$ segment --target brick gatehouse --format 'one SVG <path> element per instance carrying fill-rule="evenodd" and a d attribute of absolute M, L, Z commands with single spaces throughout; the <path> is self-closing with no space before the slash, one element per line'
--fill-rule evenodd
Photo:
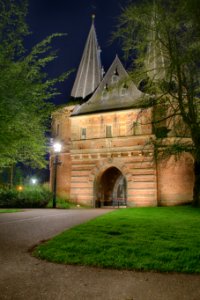
<path fill-rule="evenodd" d="M 62 143 L 62 150 L 59 156 L 60 164 L 57 171 L 57 192 L 61 195 L 67 195 L 73 201 L 95 207 L 109 206 L 113 205 L 140 206 L 175 205 L 192 201 L 193 180 L 193 160 L 189 154 L 183 154 L 178 161 L 173 157 L 165 161 L 157 162 L 153 159 L 153 148 L 147 141 L 156 138 L 151 123 L 153 108 L 141 109 L 145 96 L 132 81 L 117 55 L 111 66 L 105 74 L 101 65 L 100 52 L 93 21 L 90 30 L 71 94 L 75 101 L 82 99 L 82 104 L 67 106 L 54 112 L 52 118 L 52 137 Z M 54 164 L 54 156 L 52 152 L 50 162 L 51 180 L 53 176 Z M 166 139 L 174 139 L 173 127 Z"/>

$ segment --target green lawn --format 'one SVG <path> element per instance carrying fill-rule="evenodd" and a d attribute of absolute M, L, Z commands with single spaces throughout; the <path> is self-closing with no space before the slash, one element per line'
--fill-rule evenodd
<path fill-rule="evenodd" d="M 19 209 L 0 209 L 0 213 L 11 213 L 23 211 Z"/>
<path fill-rule="evenodd" d="M 37 247 L 33 254 L 40 258 L 59 263 L 85 265 L 95 266 L 107 268 L 142 270 L 149 270 L 194 273 L 192 272 L 200 273 L 200 209 L 185 206 L 184 207 L 133 208 L 117 210 L 66 231 L 53 239 Z"/>

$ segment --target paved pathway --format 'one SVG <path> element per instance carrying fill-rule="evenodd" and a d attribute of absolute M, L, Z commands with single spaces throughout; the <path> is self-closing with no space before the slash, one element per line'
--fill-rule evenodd
<path fill-rule="evenodd" d="M 19 213 L 7 214 L 0 214 L 0 300 L 6 299 L 19 300 L 52 300 L 137 300 L 200 300 L 200 276 L 177 274 L 170 274 L 148 273 L 124 271 L 109 270 L 86 267 L 60 265 L 38 260 L 30 255 L 28 249 L 42 240 L 50 238 L 65 229 L 107 212 L 108 210 L 99 209 L 83 210 L 40 210 L 36 209 Z"/>

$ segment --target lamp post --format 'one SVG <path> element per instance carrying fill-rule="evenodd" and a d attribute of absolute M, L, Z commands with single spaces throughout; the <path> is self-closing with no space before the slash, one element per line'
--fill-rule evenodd
<path fill-rule="evenodd" d="M 60 152 L 62 147 L 60 143 L 57 142 L 53 144 L 54 154 L 55 152 L 54 161 L 54 169 L 53 186 L 53 208 L 56 208 L 56 198 L 57 182 L 57 167 L 60 163 L 58 159 L 58 155 Z"/>
<path fill-rule="evenodd" d="M 35 177 L 31 178 L 30 182 L 31 182 L 32 185 L 36 185 L 38 181 L 37 178 L 33 178 Z"/>

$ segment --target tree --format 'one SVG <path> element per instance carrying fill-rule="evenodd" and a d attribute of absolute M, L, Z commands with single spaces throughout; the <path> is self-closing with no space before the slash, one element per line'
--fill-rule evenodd
<path fill-rule="evenodd" d="M 145 78 L 145 92 L 151 95 L 148 102 L 143 104 L 153 108 L 154 112 L 154 118 L 153 123 L 154 131 L 157 137 L 153 142 L 156 155 L 162 158 L 171 155 L 178 155 L 184 151 L 189 152 L 193 155 L 195 180 L 193 194 L 193 204 L 200 207 L 200 65 L 199 61 L 200 53 L 200 24 L 199 20 L 200 8 L 198 1 L 196 0 L 189 1 L 185 0 L 156 0 L 152 1 L 143 1 L 131 4 L 124 9 L 119 20 L 119 25 L 114 37 L 119 37 L 122 41 L 123 48 L 127 58 L 134 60 L 134 66 L 135 71 L 131 73 L 138 82 Z"/>
<path fill-rule="evenodd" d="M 7 167 L 13 164 L 20 162 L 36 167 L 43 168 L 46 164 L 45 156 L 48 148 L 46 134 L 49 127 L 50 116 L 53 106 L 49 100 L 58 94 L 55 84 L 66 79 L 69 73 L 68 71 L 57 78 L 50 79 L 44 68 L 57 57 L 56 52 L 52 50 L 52 40 L 63 35 L 61 34 L 53 34 L 33 47 L 29 54 L 26 52 L 23 46 L 23 40 L 29 33 L 25 18 L 28 10 L 28 5 L 26 0 L 13 1 L 11 0 L 0 0 L 0 142 L 0 167 Z"/>

